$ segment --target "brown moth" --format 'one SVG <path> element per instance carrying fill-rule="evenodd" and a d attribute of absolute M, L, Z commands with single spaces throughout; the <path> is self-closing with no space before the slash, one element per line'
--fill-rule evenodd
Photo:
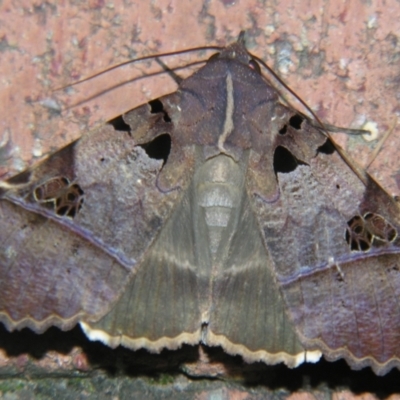
<path fill-rule="evenodd" d="M 264 79 L 241 39 L 211 58 L 198 72 L 181 82 L 178 90 L 129 112 L 53 154 L 46 161 L 0 184 L 0 319 L 10 331 L 27 327 L 39 333 L 54 325 L 66 330 L 79 323 L 88 337 L 115 347 L 121 344 L 132 349 L 145 348 L 154 352 L 179 348 L 182 344 L 220 346 L 229 354 L 240 354 L 247 362 L 283 363 L 293 368 L 305 361 L 317 361 L 322 353 L 329 360 L 344 358 L 355 370 L 369 365 L 378 375 L 400 366 L 400 207 L 369 175 L 352 164 L 330 138 L 294 109 L 280 103 L 277 91 Z M 161 158 L 154 153 L 161 148 Z"/>

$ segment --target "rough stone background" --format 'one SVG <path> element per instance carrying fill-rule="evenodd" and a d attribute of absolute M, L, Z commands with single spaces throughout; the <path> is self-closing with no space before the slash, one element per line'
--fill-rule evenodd
<path fill-rule="evenodd" d="M 397 154 L 400 143 L 400 129 L 398 123 L 400 91 L 400 3 L 395 0 L 344 1 L 330 0 L 283 0 L 279 1 L 233 0 L 184 1 L 162 0 L 148 2 L 91 0 L 57 1 L 1 0 L 0 8 L 0 178 L 4 179 L 34 163 L 47 154 L 61 147 L 101 123 L 148 100 L 175 90 L 174 82 L 167 76 L 144 79 L 109 90 L 123 82 L 153 71 L 148 63 L 122 68 L 103 75 L 83 84 L 55 91 L 130 58 L 207 45 L 225 45 L 235 40 L 241 30 L 246 30 L 249 50 L 265 60 L 315 111 L 323 121 L 340 126 L 358 128 L 367 123 L 375 128 L 371 140 L 339 134 L 334 136 L 361 165 L 367 165 L 379 141 L 387 132 L 392 131 L 368 171 L 392 194 L 400 195 L 400 161 Z M 400 390 L 400 374 L 396 370 L 378 379 L 369 369 L 354 373 L 342 362 L 304 366 L 294 372 L 284 367 L 245 366 L 236 357 L 227 357 L 217 351 L 197 356 L 197 349 L 185 349 L 156 356 L 119 349 L 112 351 L 98 344 L 89 343 L 78 329 L 66 334 L 54 329 L 39 337 L 28 331 L 10 334 L 0 328 L 0 398 L 102 398 L 106 399 L 147 398 L 249 399 L 273 397 L 327 397 L 343 398 L 395 396 Z M 165 59 L 166 64 L 174 66 L 194 60 L 192 55 Z"/>

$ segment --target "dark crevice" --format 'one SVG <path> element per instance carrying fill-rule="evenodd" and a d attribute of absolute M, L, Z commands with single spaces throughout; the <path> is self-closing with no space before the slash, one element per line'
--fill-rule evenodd
<path fill-rule="evenodd" d="M 305 119 L 301 116 L 297 114 L 296 114 L 289 119 L 289 123 L 293 128 L 297 130 L 301 129 L 301 125 L 304 120 Z"/>
<path fill-rule="evenodd" d="M 74 202 L 77 198 L 77 196 L 73 193 L 68 193 L 67 196 L 67 200 L 70 202 Z"/>
<path fill-rule="evenodd" d="M 8 179 L 7 183 L 11 184 L 9 185 L 13 185 L 24 184 L 29 183 L 31 176 L 31 172 L 30 170 L 26 170 L 26 171 L 20 173 L 9 179 Z"/>
<path fill-rule="evenodd" d="M 284 135 L 287 133 L 287 126 L 286 124 L 279 130 L 279 134 Z"/>
<path fill-rule="evenodd" d="M 151 158 L 160 160 L 161 158 L 166 164 L 171 148 L 171 138 L 169 134 L 163 134 L 158 136 L 150 142 L 140 145 L 146 152 L 149 157 Z"/>
<path fill-rule="evenodd" d="M 162 102 L 158 99 L 154 99 L 156 100 L 153 100 L 148 103 L 150 106 L 150 112 L 154 114 L 157 113 L 163 112 L 163 106 Z"/>
<path fill-rule="evenodd" d="M 125 122 L 122 115 L 121 115 L 109 121 L 108 123 L 112 125 L 116 131 L 119 131 L 130 132 L 131 130 L 130 126 L 127 124 Z"/>
<path fill-rule="evenodd" d="M 0 323 L 0 336 L 1 348 L 5 354 L 18 360 L 28 356 L 33 367 L 50 354 L 57 360 L 62 355 L 69 354 L 73 349 L 80 348 L 76 358 L 87 360 L 87 382 L 94 382 L 96 391 L 92 397 L 101 397 L 101 389 L 112 380 L 123 379 L 119 384 L 126 385 L 127 379 L 132 385 L 138 380 L 142 391 L 144 378 L 160 393 L 161 389 L 170 390 L 171 384 L 166 384 L 162 379 L 179 377 L 184 365 L 199 363 L 199 346 L 184 345 L 176 350 L 164 350 L 156 355 L 143 349 L 133 351 L 123 347 L 112 349 L 100 342 L 89 341 L 78 325 L 66 333 L 54 327 L 39 335 L 28 329 L 10 332 Z M 306 391 L 316 392 L 319 396 L 332 397 L 333 388 L 340 387 L 357 394 L 372 392 L 379 400 L 390 396 L 390 394 L 398 393 L 400 375 L 398 370 L 393 369 L 384 376 L 376 376 L 369 367 L 353 372 L 344 360 L 329 362 L 322 358 L 317 364 L 305 363 L 294 369 L 287 368 L 284 364 L 270 365 L 261 362 L 249 364 L 243 362 L 241 357 L 228 355 L 219 347 L 211 347 L 203 346 L 201 349 L 214 365 L 223 365 L 228 372 L 235 373 L 236 385 L 246 391 L 255 391 L 253 397 L 264 398 L 282 398 L 282 393 Z M 185 374 L 190 380 L 190 386 L 181 390 L 183 397 L 191 398 L 194 390 L 204 390 L 204 378 L 193 377 L 190 371 Z M 90 378 L 93 372 L 99 371 L 104 375 L 100 386 L 98 377 Z M 70 390 L 76 382 L 76 376 L 66 388 Z M 40 388 L 40 379 L 32 380 Z M 214 378 L 209 382 L 216 382 L 220 386 L 220 382 Z M 202 386 L 193 386 L 200 382 Z"/>
<path fill-rule="evenodd" d="M 364 252 L 368 251 L 371 247 L 369 243 L 370 242 L 367 242 L 363 240 L 359 240 L 358 242 L 359 246 L 359 250 L 363 251 Z M 357 250 L 353 248 L 353 246 L 352 245 L 352 250 Z"/>
<path fill-rule="evenodd" d="M 301 125 L 304 120 L 305 119 L 301 116 L 297 114 L 295 115 L 294 115 L 290 118 L 288 123 L 283 126 L 278 132 L 280 133 L 278 134 L 284 135 L 286 134 L 288 129 L 288 124 L 292 127 L 293 128 L 297 130 L 299 130 L 301 129 Z"/>
<path fill-rule="evenodd" d="M 324 144 L 319 147 L 318 146 L 317 152 L 329 155 L 334 153 L 336 149 L 335 148 L 333 144 L 329 138 L 328 137 Z"/>
<path fill-rule="evenodd" d="M 75 208 L 70 208 L 67 206 L 61 206 L 61 207 L 57 209 L 56 213 L 60 216 L 68 216 L 72 218 L 74 218 L 76 214 L 76 212 Z"/>
<path fill-rule="evenodd" d="M 156 100 L 151 101 L 148 103 L 150 107 L 150 112 L 153 114 L 161 113 L 163 114 L 163 118 L 165 122 L 171 122 L 171 119 L 168 114 L 165 110 L 163 104 L 159 99 L 154 99 Z"/>
<path fill-rule="evenodd" d="M 278 146 L 275 150 L 274 155 L 274 162 L 273 162 L 275 174 L 279 173 L 288 173 L 294 171 L 298 165 L 305 165 L 305 163 L 297 159 L 289 150 L 282 146 Z"/>

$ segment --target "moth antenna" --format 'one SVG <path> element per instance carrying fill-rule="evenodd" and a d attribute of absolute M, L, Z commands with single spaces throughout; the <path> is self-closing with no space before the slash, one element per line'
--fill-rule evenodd
<path fill-rule="evenodd" d="M 372 133 L 369 130 L 365 129 L 355 129 L 343 127 L 339 127 L 331 124 L 324 123 L 324 129 L 329 132 L 332 133 L 344 133 L 346 134 L 355 136 L 368 134 Z M 311 119 L 310 121 L 308 121 L 310 125 L 316 128 L 320 128 L 319 124 L 315 124 Z"/>
<path fill-rule="evenodd" d="M 317 123 L 315 123 L 306 116 L 307 115 L 302 114 L 308 121 L 312 126 L 316 128 L 321 129 L 326 132 L 333 133 L 345 133 L 349 135 L 359 135 L 370 134 L 370 131 L 365 129 L 353 129 L 345 127 L 340 127 L 322 122 L 315 113 L 302 98 L 293 91 L 274 71 L 274 70 L 267 65 L 263 60 L 258 57 L 253 55 L 250 53 L 251 56 L 267 69 L 272 76 L 288 91 L 300 102 L 311 115 Z"/>
<path fill-rule="evenodd" d="M 258 61 L 281 85 L 299 101 L 312 116 L 318 123 L 320 128 L 326 131 L 325 125 L 308 105 L 305 101 L 301 99 L 302 98 L 293 91 L 274 71 L 274 70 L 267 65 L 262 59 L 250 53 L 249 53 L 251 57 Z"/>
<path fill-rule="evenodd" d="M 141 61 L 149 60 L 158 58 L 163 57 L 188 53 L 193 51 L 216 50 L 220 51 L 222 48 L 218 46 L 203 46 L 199 47 L 171 52 L 162 53 L 157 55 L 145 56 L 123 62 L 110 67 L 102 71 L 92 75 L 86 78 L 84 78 L 73 83 L 53 89 L 55 91 L 62 90 L 90 80 L 123 66 L 135 63 Z"/>
<path fill-rule="evenodd" d="M 272 76 L 287 90 L 299 101 L 314 118 L 318 122 L 315 125 L 307 116 L 303 115 L 308 121 L 311 125 L 317 128 L 321 128 L 325 131 L 332 133 L 340 132 L 349 134 L 350 135 L 361 135 L 371 133 L 367 130 L 359 129 L 352 129 L 340 127 L 328 124 L 322 122 L 308 105 L 305 101 L 304 101 L 275 73 L 273 69 L 268 66 L 262 59 L 249 53 L 251 56 L 267 69 Z M 237 42 L 245 47 L 245 35 L 246 33 L 243 29 L 239 34 Z"/>
<path fill-rule="evenodd" d="M 180 76 L 176 74 L 174 70 L 169 68 L 164 62 L 157 57 L 155 60 L 163 69 L 165 72 L 169 73 L 174 81 L 179 85 L 183 80 Z"/>
<path fill-rule="evenodd" d="M 131 82 L 137 81 L 141 79 L 146 79 L 150 77 L 159 75 L 164 73 L 167 71 L 163 70 L 152 73 L 149 73 L 120 83 L 112 86 L 97 93 L 91 96 L 87 97 L 83 100 L 63 108 L 63 111 L 65 111 L 81 105 L 100 96 L 109 92 L 125 85 Z M 175 67 L 174 70 L 178 70 L 183 69 L 200 64 L 204 63 L 206 61 L 202 60 L 201 61 L 197 61 L 181 66 Z M 76 84 L 80 82 L 73 83 L 71 86 Z"/>

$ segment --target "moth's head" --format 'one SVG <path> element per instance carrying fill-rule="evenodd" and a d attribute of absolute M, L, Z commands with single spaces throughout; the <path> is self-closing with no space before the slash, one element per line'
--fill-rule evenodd
<path fill-rule="evenodd" d="M 232 60 L 247 66 L 261 75 L 261 69 L 258 63 L 247 50 L 244 37 L 244 32 L 241 32 L 237 41 L 228 46 L 224 48 L 221 52 L 217 53 L 210 57 L 209 61 L 216 60 Z"/>

